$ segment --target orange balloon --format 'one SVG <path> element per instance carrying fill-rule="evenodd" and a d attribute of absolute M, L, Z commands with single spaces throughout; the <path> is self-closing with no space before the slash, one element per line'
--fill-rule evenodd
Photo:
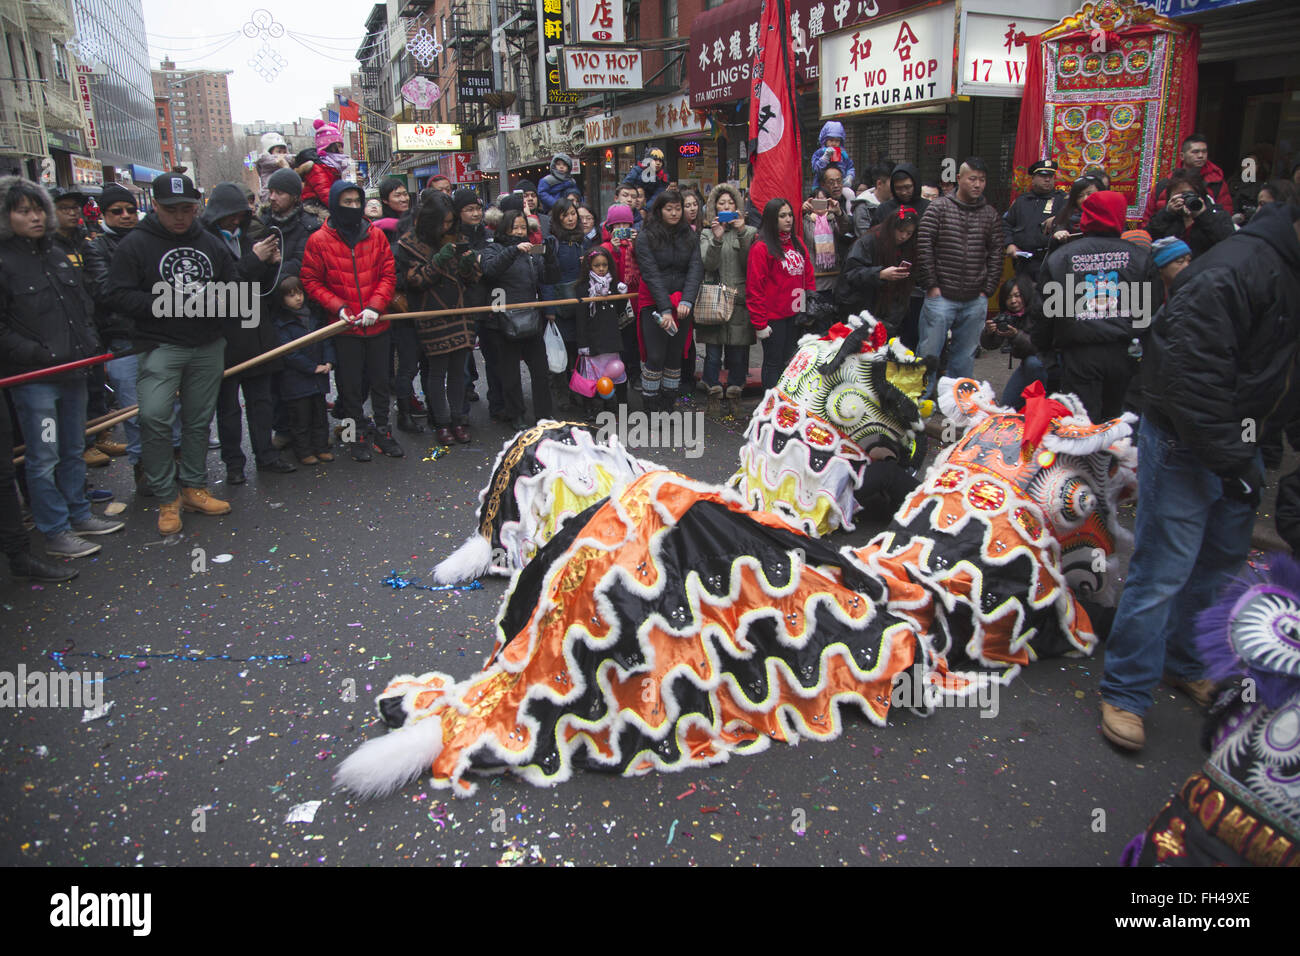
<path fill-rule="evenodd" d="M 610 378 L 606 376 L 598 379 L 596 386 L 597 393 L 603 398 L 608 398 L 614 393 L 614 384 Z"/>

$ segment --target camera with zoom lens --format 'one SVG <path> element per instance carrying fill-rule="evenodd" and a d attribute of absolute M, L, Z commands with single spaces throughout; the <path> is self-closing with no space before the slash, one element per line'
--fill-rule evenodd
<path fill-rule="evenodd" d="M 1184 200 L 1183 205 L 1185 210 L 1192 214 L 1196 214 L 1202 211 L 1205 207 L 1205 201 L 1200 197 L 1194 194 L 1189 194 Z"/>

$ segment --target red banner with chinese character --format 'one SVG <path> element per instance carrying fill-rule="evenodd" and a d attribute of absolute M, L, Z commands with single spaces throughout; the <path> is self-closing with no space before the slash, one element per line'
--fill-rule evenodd
<path fill-rule="evenodd" d="M 792 53 L 787 0 L 763 0 L 759 31 L 760 41 L 751 70 L 752 77 L 749 126 L 751 181 L 750 196 L 755 208 L 761 212 L 768 200 L 777 197 L 787 199 L 796 208 L 796 220 L 802 197 L 801 148 L 796 112 Z"/>

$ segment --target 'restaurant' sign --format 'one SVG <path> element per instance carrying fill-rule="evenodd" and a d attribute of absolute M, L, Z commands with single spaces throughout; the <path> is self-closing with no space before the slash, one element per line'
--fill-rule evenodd
<path fill-rule="evenodd" d="M 643 88 L 642 51 L 629 48 L 583 48 L 567 47 L 562 50 L 565 67 L 565 85 L 567 90 L 595 91 L 618 90 L 639 90 Z"/>
<path fill-rule="evenodd" d="M 960 32 L 962 48 L 958 69 L 958 94 L 1019 97 L 1023 93 L 1027 56 L 1027 40 L 1053 26 L 1056 21 L 1023 17 L 969 12 L 964 12 L 962 28 Z"/>
<path fill-rule="evenodd" d="M 848 30 L 823 38 L 820 89 L 821 114 L 825 118 L 909 107 L 952 98 L 955 4 L 947 4 Z"/>
<path fill-rule="evenodd" d="M 691 31 L 688 61 L 692 105 L 697 109 L 747 98 L 750 92 L 750 70 L 758 45 L 758 30 L 761 0 L 729 0 L 721 6 L 704 12 Z M 918 5 L 927 0 L 788 0 L 797 84 L 802 85 L 816 80 L 819 74 L 819 40 L 823 35 L 855 24 L 873 21 Z"/>

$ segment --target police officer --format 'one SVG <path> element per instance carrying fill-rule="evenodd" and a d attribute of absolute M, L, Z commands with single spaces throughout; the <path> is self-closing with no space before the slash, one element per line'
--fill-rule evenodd
<path fill-rule="evenodd" d="M 1015 257 L 1014 265 L 1017 272 L 1026 271 L 1035 278 L 1047 252 L 1049 239 L 1043 229 L 1044 220 L 1060 211 L 1067 197 L 1065 192 L 1053 189 L 1057 166 L 1053 160 L 1045 158 L 1033 163 L 1028 169 L 1031 179 L 1031 188 L 1029 192 L 1018 197 L 1004 216 L 1004 230 L 1007 254 Z M 1026 256 L 1017 253 L 1031 254 Z"/>

